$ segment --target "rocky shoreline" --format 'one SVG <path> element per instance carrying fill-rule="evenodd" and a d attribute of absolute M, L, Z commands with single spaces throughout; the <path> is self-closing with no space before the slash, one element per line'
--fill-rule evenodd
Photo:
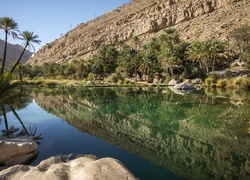
<path fill-rule="evenodd" d="M 75 154 L 54 156 L 42 161 L 36 166 L 24 165 L 33 159 L 38 155 L 37 149 L 38 145 L 30 136 L 24 136 L 26 137 L 9 138 L 1 137 L 0 142 L 0 162 L 2 166 L 0 169 L 0 179 L 5 179 L 18 180 L 22 179 L 31 180 L 37 179 L 41 180 L 54 179 L 75 179 L 73 180 L 82 179 L 123 179 L 132 180 L 137 179 L 121 162 L 113 158 L 108 157 L 99 159 L 92 155 L 85 155 Z"/>

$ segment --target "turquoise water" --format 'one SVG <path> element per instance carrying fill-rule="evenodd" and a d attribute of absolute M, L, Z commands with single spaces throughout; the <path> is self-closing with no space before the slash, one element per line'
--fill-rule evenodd
<path fill-rule="evenodd" d="M 250 154 L 249 150 L 250 140 L 250 114 L 249 110 L 250 106 L 249 92 L 243 91 L 227 91 L 219 89 L 209 89 L 191 92 L 185 95 L 181 95 L 166 88 L 154 87 L 139 87 L 135 88 L 81 88 L 77 89 L 57 88 L 52 89 L 44 88 L 26 90 L 31 96 L 32 100 L 26 107 L 17 111 L 26 127 L 35 126 L 38 134 L 42 133 L 43 138 L 40 142 L 38 158 L 31 164 L 36 165 L 42 160 L 54 155 L 75 153 L 88 154 L 95 154 L 98 158 L 110 156 L 119 160 L 136 176 L 141 179 L 247 179 L 250 172 Z M 13 125 L 21 128 L 20 123 L 11 112 L 7 113 L 9 126 Z M 5 128 L 3 119 L 0 124 L 0 130 Z"/>

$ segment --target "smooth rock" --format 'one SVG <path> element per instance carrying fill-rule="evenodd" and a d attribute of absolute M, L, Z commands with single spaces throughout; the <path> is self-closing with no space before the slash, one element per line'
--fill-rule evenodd
<path fill-rule="evenodd" d="M 83 180 L 105 179 L 112 179 L 117 180 L 115 179 L 133 180 L 137 178 L 124 167 L 122 163 L 117 160 L 112 158 L 108 158 L 96 159 L 92 157 L 79 157 L 75 159 L 67 161 L 64 157 L 59 156 L 57 157 L 52 157 L 48 159 L 43 161 L 37 166 L 17 165 L 1 171 L 0 174 L 0 179 L 5 179 L 18 180 L 22 179 L 29 180 L 39 179 L 40 180 L 51 180 L 49 179 L 58 180 L 68 179 L 71 180 L 80 180 L 85 179 Z"/>
<path fill-rule="evenodd" d="M 20 137 L 12 138 L 0 137 L 0 165 L 11 166 L 9 165 L 21 164 L 25 163 L 37 155 L 37 151 L 36 150 L 38 146 L 38 144 L 34 141 L 32 136 L 22 136 Z"/>
<path fill-rule="evenodd" d="M 178 80 L 173 79 L 169 81 L 168 84 L 170 86 L 174 86 L 179 83 L 181 82 Z"/>

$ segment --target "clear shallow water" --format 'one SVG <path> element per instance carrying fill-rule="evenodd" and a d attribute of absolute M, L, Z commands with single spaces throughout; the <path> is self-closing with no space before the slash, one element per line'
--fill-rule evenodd
<path fill-rule="evenodd" d="M 250 170 L 249 136 L 248 131 L 250 119 L 249 105 L 249 92 L 228 92 L 220 90 L 209 90 L 192 92 L 184 96 L 175 93 L 166 88 L 138 88 L 134 89 L 128 88 L 87 88 L 85 89 L 39 89 L 28 90 L 34 100 L 26 108 L 16 111 L 26 126 L 36 126 L 38 130 L 37 134 L 42 133 L 43 139 L 39 141 L 39 154 L 33 165 L 37 164 L 42 160 L 54 155 L 74 153 L 93 154 L 100 158 L 109 156 L 119 159 L 134 175 L 141 179 L 200 179 L 239 178 L 243 179 L 249 176 Z M 8 115 L 9 126 L 21 127 L 19 123 L 10 111 Z M 4 129 L 4 122 L 1 120 L 0 129 Z"/>

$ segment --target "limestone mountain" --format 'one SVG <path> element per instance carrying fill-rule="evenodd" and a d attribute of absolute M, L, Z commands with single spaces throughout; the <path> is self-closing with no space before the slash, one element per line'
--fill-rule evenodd
<path fill-rule="evenodd" d="M 8 43 L 7 48 L 6 62 L 6 66 L 10 65 L 12 63 L 17 60 L 20 56 L 23 50 L 23 48 L 19 45 L 17 44 L 15 45 Z M 32 53 L 26 50 L 23 55 L 22 60 L 21 58 L 21 63 L 24 63 L 31 57 Z M 5 42 L 4 41 L 0 39 L 0 58 L 3 58 Z"/>
<path fill-rule="evenodd" d="M 218 38 L 230 43 L 228 36 L 229 32 L 242 25 L 250 23 L 250 0 L 133 0 L 133 1 L 88 22 L 80 24 L 75 28 L 67 33 L 62 37 L 51 42 L 42 47 L 29 62 L 31 64 L 42 64 L 46 62 L 54 62 L 58 63 L 67 62 L 77 57 L 81 57 L 83 59 L 87 59 L 97 52 L 97 50 L 106 45 L 114 45 L 121 41 L 130 44 L 133 37 L 138 36 L 143 43 L 150 41 L 152 37 L 157 37 L 162 34 L 166 28 L 174 28 L 178 30 L 182 39 L 186 41 L 201 40 L 209 38 Z"/>

